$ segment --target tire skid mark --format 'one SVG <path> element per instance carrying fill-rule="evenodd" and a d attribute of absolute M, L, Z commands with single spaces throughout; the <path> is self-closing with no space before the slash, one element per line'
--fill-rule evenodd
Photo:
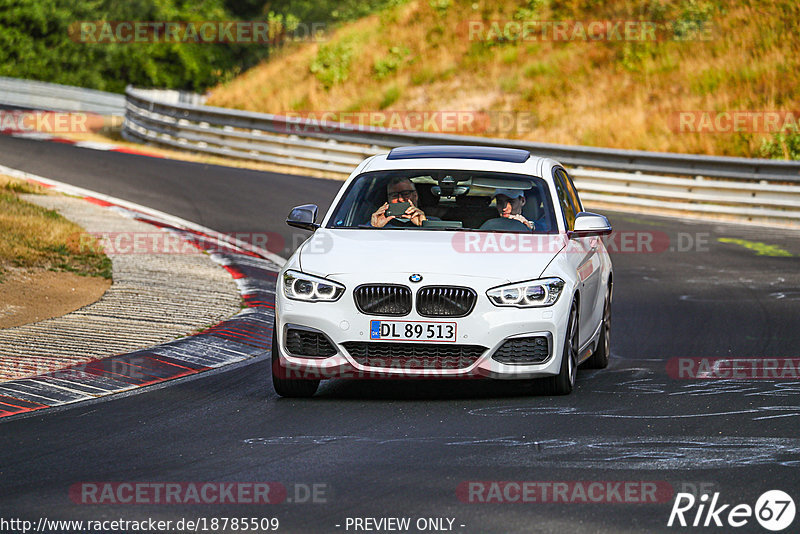
<path fill-rule="evenodd" d="M 306 446 L 329 447 L 343 447 L 350 451 L 357 447 L 391 446 L 402 443 L 423 444 L 429 447 L 459 447 L 458 453 L 431 456 L 433 462 L 474 467 L 475 462 L 487 463 L 496 462 L 504 467 L 519 466 L 539 468 L 546 466 L 562 468 L 632 470 L 654 471 L 659 470 L 756 466 L 774 464 L 791 467 L 800 467 L 800 438 L 699 436 L 659 436 L 636 438 L 629 436 L 576 436 L 565 439 L 524 436 L 413 436 L 397 438 L 386 438 L 364 435 L 297 435 L 248 438 L 242 441 L 248 445 L 272 448 Z M 416 449 L 409 447 L 406 454 L 414 455 Z"/>

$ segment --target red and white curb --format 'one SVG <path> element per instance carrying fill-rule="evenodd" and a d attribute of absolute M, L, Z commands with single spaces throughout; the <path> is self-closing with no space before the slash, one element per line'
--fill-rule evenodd
<path fill-rule="evenodd" d="M 127 201 L 0 165 L 0 173 L 31 182 L 55 191 L 77 196 L 167 231 L 175 233 L 201 250 L 211 251 L 210 258 L 221 265 L 235 278 L 247 308 L 232 318 L 202 332 L 157 346 L 96 360 L 35 376 L 0 383 L 0 418 L 12 416 L 96 398 L 195 374 L 261 356 L 270 350 L 277 274 L 285 260 L 272 252 L 174 216 Z"/>
<path fill-rule="evenodd" d="M 90 141 L 83 141 L 66 138 L 43 132 L 11 132 L 6 134 L 13 137 L 53 142 L 72 145 L 77 147 L 103 151 L 124 153 L 163 159 L 163 156 L 156 154 L 110 143 Z"/>

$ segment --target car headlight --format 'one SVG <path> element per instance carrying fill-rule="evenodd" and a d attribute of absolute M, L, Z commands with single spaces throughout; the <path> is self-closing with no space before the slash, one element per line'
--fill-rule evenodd
<path fill-rule="evenodd" d="M 330 302 L 337 301 L 341 296 L 346 288 L 343 285 L 326 279 L 310 275 L 296 271 L 288 270 L 283 275 L 283 291 L 285 296 L 290 299 L 305 301 L 326 301 Z"/>
<path fill-rule="evenodd" d="M 564 281 L 559 278 L 549 278 L 511 284 L 490 289 L 486 293 L 491 302 L 496 306 L 519 307 L 543 307 L 552 305 L 557 301 L 563 290 Z"/>

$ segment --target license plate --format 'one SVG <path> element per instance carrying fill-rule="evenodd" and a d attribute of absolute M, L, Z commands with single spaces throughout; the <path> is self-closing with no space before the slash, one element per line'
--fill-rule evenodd
<path fill-rule="evenodd" d="M 370 339 L 375 340 L 425 341 L 444 342 L 455 342 L 457 326 L 456 322 L 410 321 L 399 321 L 371 320 L 370 325 Z"/>

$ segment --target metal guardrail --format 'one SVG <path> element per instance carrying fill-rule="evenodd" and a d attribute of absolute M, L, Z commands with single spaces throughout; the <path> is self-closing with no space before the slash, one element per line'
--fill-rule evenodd
<path fill-rule="evenodd" d="M 659 176 L 637 173 L 623 173 L 580 168 L 570 170 L 583 200 L 617 205 L 685 211 L 708 215 L 728 215 L 745 220 L 754 219 L 765 221 L 800 222 L 800 184 L 794 183 L 780 185 L 763 180 L 758 183 L 709 179 L 699 176 L 691 178 Z"/>
<path fill-rule="evenodd" d="M 126 91 L 127 109 L 122 134 L 129 140 L 154 143 L 187 150 L 344 174 L 349 174 L 363 158 L 398 146 L 426 144 L 475 144 L 526 149 L 536 154 L 548 156 L 574 168 L 572 172 L 585 200 L 643 208 L 656 208 L 794 224 L 800 222 L 800 161 L 790 161 L 704 156 L 546 144 L 512 140 L 372 128 L 338 123 L 328 123 L 222 108 L 161 101 L 156 93 L 129 87 Z"/>
<path fill-rule="evenodd" d="M 0 105 L 8 106 L 23 109 L 29 109 L 76 112 L 89 112 L 104 115 L 112 115 L 123 116 L 125 112 L 125 96 L 120 94 L 57 84 L 35 81 L 4 77 L 0 77 Z"/>

